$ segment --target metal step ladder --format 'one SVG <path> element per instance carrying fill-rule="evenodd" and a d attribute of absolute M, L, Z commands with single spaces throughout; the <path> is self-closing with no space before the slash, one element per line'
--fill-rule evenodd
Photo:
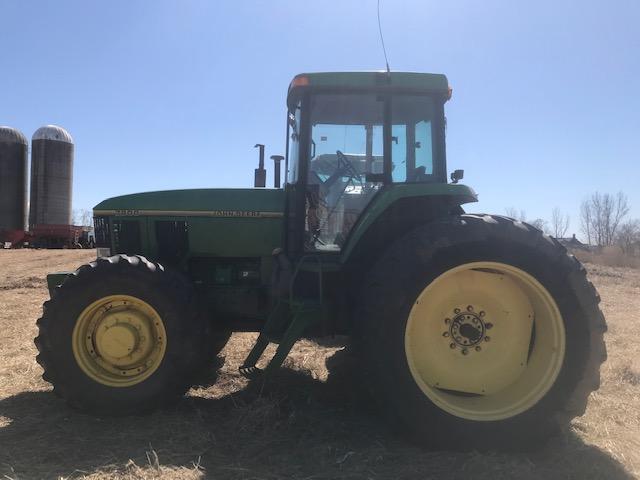
<path fill-rule="evenodd" d="M 239 370 L 243 376 L 252 377 L 262 374 L 271 374 L 280 367 L 288 355 L 291 349 L 307 328 L 324 320 L 327 314 L 323 300 L 323 268 L 321 256 L 317 255 L 306 255 L 299 260 L 290 281 L 288 297 L 278 299 L 250 352 Z M 318 298 L 308 298 L 294 299 L 294 286 L 300 270 L 315 272 L 318 274 Z M 264 370 L 260 369 L 256 366 L 270 342 L 278 345 L 274 355 Z M 314 264 L 312 268 L 308 268 L 310 261 Z"/>

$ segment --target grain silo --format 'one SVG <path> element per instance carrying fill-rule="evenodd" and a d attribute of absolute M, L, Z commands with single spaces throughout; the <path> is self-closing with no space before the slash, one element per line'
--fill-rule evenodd
<path fill-rule="evenodd" d="M 31 156 L 31 184 L 29 218 L 30 230 L 35 225 L 70 225 L 72 221 L 72 191 L 74 147 L 73 140 L 70 134 L 62 128 L 54 125 L 48 125 L 38 129 L 32 137 Z"/>
<path fill-rule="evenodd" d="M 27 210 L 27 193 L 28 143 L 26 137 L 19 131 L 10 127 L 0 126 L 0 230 L 24 230 Z"/>

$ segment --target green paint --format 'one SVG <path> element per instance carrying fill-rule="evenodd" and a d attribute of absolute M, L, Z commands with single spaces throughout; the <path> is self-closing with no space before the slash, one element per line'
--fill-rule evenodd
<path fill-rule="evenodd" d="M 245 257 L 269 257 L 274 249 L 282 246 L 282 237 L 284 229 L 283 218 L 214 218 L 188 217 L 189 241 L 189 247 L 192 256 Z"/>
<path fill-rule="evenodd" d="M 450 197 L 453 203 L 460 205 L 477 201 L 477 195 L 473 189 L 467 186 L 459 184 L 425 183 L 412 183 L 408 184 L 393 184 L 388 186 L 376 195 L 367 209 L 366 209 L 351 233 L 346 246 L 341 255 L 341 263 L 346 263 L 365 233 L 386 210 L 395 202 L 402 198 L 426 196 L 437 197 Z"/>
<path fill-rule="evenodd" d="M 159 248 L 155 232 L 156 222 L 177 220 L 187 222 L 189 247 L 189 257 L 209 256 L 226 257 L 269 257 L 274 248 L 282 246 L 283 218 L 285 196 L 283 190 L 269 189 L 192 189 L 149 192 L 126 195 L 107 199 L 94 207 L 94 216 L 105 215 L 117 220 L 141 221 L 141 249 L 137 253 L 153 258 L 158 254 Z M 118 251 L 117 245 L 112 245 L 113 251 Z"/>
<path fill-rule="evenodd" d="M 307 73 L 297 75 L 290 85 L 288 95 L 288 104 L 292 105 L 299 94 L 304 88 L 317 89 L 369 89 L 373 88 L 381 90 L 386 89 L 407 90 L 435 94 L 448 98 L 450 94 L 449 84 L 446 75 L 438 74 L 407 72 L 393 72 L 389 74 L 385 72 L 323 72 L 321 73 Z M 303 81 L 307 85 L 301 85 Z"/>
<path fill-rule="evenodd" d="M 125 215 L 136 210 L 175 211 L 218 211 L 273 212 L 282 213 L 284 209 L 284 192 L 279 189 L 191 189 L 187 190 L 173 190 L 138 193 L 114 197 L 103 201 L 94 207 L 94 211 L 107 210 L 120 210 Z"/>

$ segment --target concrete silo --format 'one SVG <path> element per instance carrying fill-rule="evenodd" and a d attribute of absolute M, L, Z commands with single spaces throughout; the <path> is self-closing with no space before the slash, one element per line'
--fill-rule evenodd
<path fill-rule="evenodd" d="M 26 137 L 19 131 L 10 127 L 0 126 L 0 230 L 4 231 L 11 230 L 24 230 L 27 210 L 28 144 Z"/>
<path fill-rule="evenodd" d="M 62 128 L 54 125 L 48 125 L 38 129 L 32 137 L 31 156 L 31 184 L 29 218 L 30 230 L 36 225 L 70 225 L 72 221 L 72 194 L 74 147 L 73 140 L 70 134 Z"/>

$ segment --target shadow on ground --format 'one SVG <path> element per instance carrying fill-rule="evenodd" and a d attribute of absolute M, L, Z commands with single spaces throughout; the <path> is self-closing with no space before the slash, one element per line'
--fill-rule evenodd
<path fill-rule="evenodd" d="M 574 434 L 552 440 L 542 451 L 526 454 L 425 451 L 402 440 L 386 429 L 373 411 L 353 394 L 351 377 L 342 369 L 325 384 L 304 373 L 284 369 L 281 374 L 266 383 L 255 381 L 242 391 L 217 398 L 187 397 L 173 410 L 142 417 L 99 419 L 70 410 L 50 392 L 25 392 L 0 401 L 0 415 L 6 420 L 0 430 L 0 473 L 13 478 L 45 478 L 75 476 L 121 467 L 131 459 L 139 465 L 147 463 L 147 452 L 155 451 L 162 465 L 188 466 L 198 461 L 206 475 L 215 478 L 466 478 L 546 478 L 593 478 L 622 479 L 633 478 L 619 463 L 597 447 L 587 445 Z"/>

